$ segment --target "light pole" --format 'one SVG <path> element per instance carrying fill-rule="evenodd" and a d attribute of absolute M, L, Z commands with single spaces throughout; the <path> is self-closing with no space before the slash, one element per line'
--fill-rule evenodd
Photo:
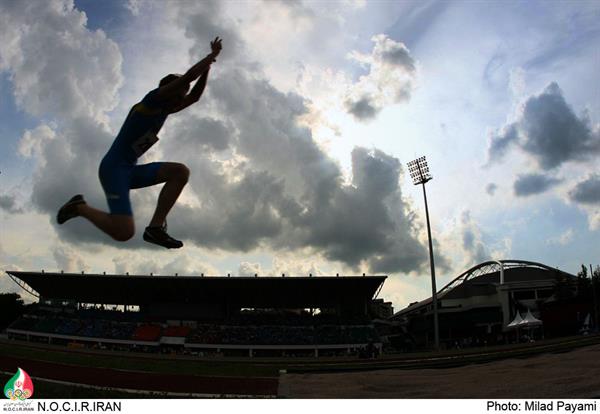
<path fill-rule="evenodd" d="M 425 185 L 428 181 L 432 180 L 425 156 L 423 156 L 412 161 L 407 164 L 414 185 L 422 185 L 425 205 L 427 227 L 429 247 L 432 292 L 433 312 L 434 326 L 434 333 L 435 349 L 439 351 L 439 327 L 438 316 L 437 295 L 434 258 L 432 240 Z"/>
<path fill-rule="evenodd" d="M 594 278 L 594 272 L 591 264 L 589 264 L 590 270 L 591 283 L 592 289 L 593 301 L 594 315 L 593 313 L 594 321 L 594 331 L 598 332 L 599 322 L 598 307 L 596 289 Z"/>

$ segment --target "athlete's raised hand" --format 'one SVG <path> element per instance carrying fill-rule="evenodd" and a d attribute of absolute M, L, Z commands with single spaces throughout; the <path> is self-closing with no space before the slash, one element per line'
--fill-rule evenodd
<path fill-rule="evenodd" d="M 167 100 L 184 88 L 188 88 L 191 83 L 202 76 L 207 74 L 212 63 L 216 61 L 216 57 L 220 54 L 222 47 L 222 40 L 217 36 L 214 40 L 210 42 L 211 49 L 211 53 L 195 64 L 181 76 L 166 85 L 162 86 L 158 89 L 157 98 L 160 100 Z M 196 84 L 190 93 L 186 97 L 187 100 L 193 100 L 197 101 L 200 97 L 206 83 L 206 77 L 204 80 Z M 190 105 L 188 101 L 186 104 L 177 106 L 176 110 L 172 110 L 170 113 L 176 112 Z"/>
<path fill-rule="evenodd" d="M 210 42 L 211 49 L 213 57 L 217 57 L 220 53 L 222 48 L 222 39 L 221 39 L 217 36 L 214 40 Z"/>

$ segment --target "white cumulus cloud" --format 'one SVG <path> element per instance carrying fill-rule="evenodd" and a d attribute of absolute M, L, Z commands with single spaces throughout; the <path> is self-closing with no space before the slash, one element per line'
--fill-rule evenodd
<path fill-rule="evenodd" d="M 100 30 L 90 31 L 87 27 L 87 17 L 84 13 L 74 8 L 73 2 L 68 0 L 49 0 L 41 2 L 28 2 L 12 1 L 0 3 L 0 71 L 8 72 L 13 84 L 15 100 L 20 108 L 30 114 L 37 116 L 48 115 L 67 118 L 84 116 L 105 120 L 105 112 L 113 108 L 116 103 L 116 93 L 122 81 L 120 69 L 122 59 L 118 46 Z"/>
<path fill-rule="evenodd" d="M 345 102 L 346 110 L 356 118 L 361 121 L 371 120 L 386 106 L 403 102 L 410 100 L 411 96 L 416 84 L 417 63 L 404 43 L 396 41 L 385 35 L 381 34 L 373 37 L 374 46 L 370 54 L 362 54 L 355 51 L 350 54 L 351 58 L 368 68 L 368 74 L 361 76 L 357 82 L 350 86 Z"/>

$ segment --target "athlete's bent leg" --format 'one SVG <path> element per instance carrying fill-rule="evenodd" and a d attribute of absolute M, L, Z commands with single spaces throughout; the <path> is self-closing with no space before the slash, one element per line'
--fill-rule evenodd
<path fill-rule="evenodd" d="M 135 231 L 133 217 L 130 215 L 114 214 L 110 214 L 92 207 L 88 205 L 81 194 L 78 194 L 65 203 L 59 210 L 57 216 L 57 222 L 62 225 L 67 221 L 80 216 L 87 219 L 101 230 L 109 235 L 114 239 L 118 241 L 127 241 L 132 237 Z"/>
<path fill-rule="evenodd" d="M 161 183 L 165 183 L 161 191 L 153 217 L 149 225 L 145 230 L 143 235 L 143 239 L 148 242 L 159 245 L 166 248 L 180 248 L 183 246 L 182 242 L 171 237 L 166 231 L 166 217 L 189 179 L 189 170 L 185 165 L 178 163 L 162 162 L 160 163 L 152 163 L 135 166 L 131 171 L 130 180 L 129 184 L 131 189 L 152 186 Z"/>
<path fill-rule="evenodd" d="M 133 217 L 129 215 L 123 215 L 117 214 L 113 215 L 92 207 L 87 204 L 82 204 L 77 207 L 79 215 L 87 219 L 91 222 L 98 228 L 113 238 L 118 241 L 126 241 L 132 238 L 135 232 L 135 227 Z"/>
<path fill-rule="evenodd" d="M 159 227 L 165 225 L 166 217 L 181 193 L 188 181 L 190 172 L 186 165 L 179 163 L 164 162 L 161 166 L 158 171 L 156 179 L 157 183 L 166 182 L 160 193 L 154 214 L 150 222 L 149 227 Z"/>

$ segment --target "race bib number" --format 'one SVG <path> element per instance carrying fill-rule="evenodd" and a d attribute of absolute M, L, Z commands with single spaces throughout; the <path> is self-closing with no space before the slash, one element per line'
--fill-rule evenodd
<path fill-rule="evenodd" d="M 160 139 L 153 132 L 149 131 L 147 133 L 141 136 L 135 140 L 132 144 L 132 148 L 134 152 L 138 158 L 142 155 Z"/>

